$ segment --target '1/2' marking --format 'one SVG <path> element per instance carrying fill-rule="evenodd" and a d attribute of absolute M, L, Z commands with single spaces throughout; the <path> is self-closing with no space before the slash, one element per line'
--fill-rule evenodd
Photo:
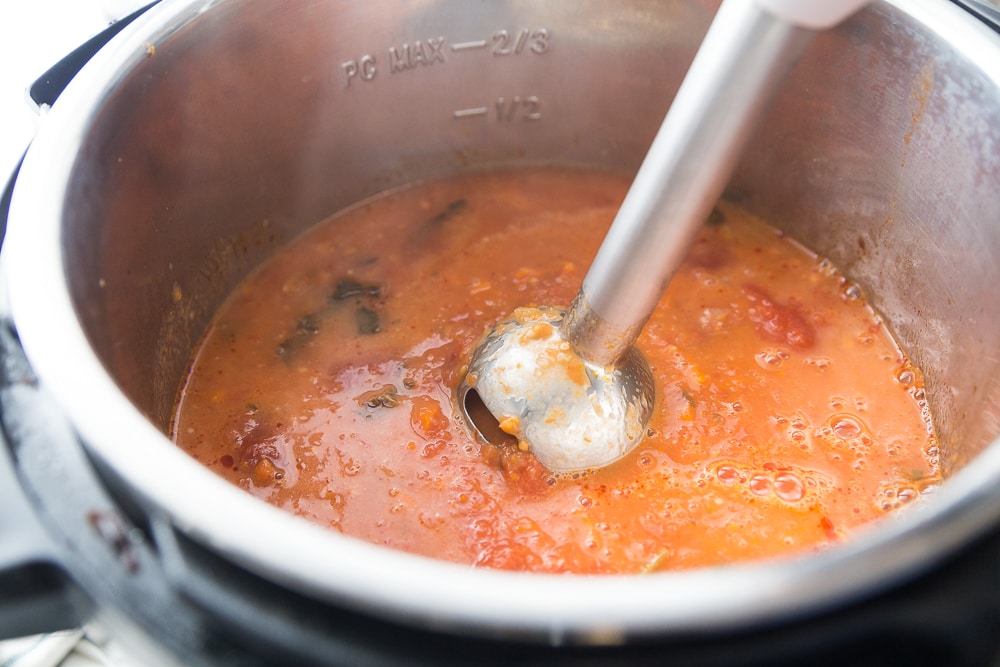
<path fill-rule="evenodd" d="M 460 109 L 453 112 L 453 117 L 458 118 L 467 118 L 487 115 L 489 111 L 488 107 L 470 107 L 472 108 Z"/>
<path fill-rule="evenodd" d="M 532 95 L 524 97 L 516 96 L 510 98 L 498 97 L 495 102 L 493 108 L 495 112 L 497 121 L 507 123 L 519 120 L 526 121 L 541 120 L 541 102 L 537 96 Z M 455 119 L 483 117 L 490 115 L 490 108 L 486 106 L 463 108 L 452 113 Z"/>

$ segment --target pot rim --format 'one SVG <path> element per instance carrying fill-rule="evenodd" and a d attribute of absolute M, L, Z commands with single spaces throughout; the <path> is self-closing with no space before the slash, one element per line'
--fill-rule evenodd
<path fill-rule="evenodd" d="M 637 576 L 540 575 L 477 569 L 384 548 L 319 527 L 267 504 L 225 482 L 179 449 L 134 407 L 100 363 L 76 317 L 67 284 L 61 230 L 63 202 L 74 163 L 94 118 L 120 81 L 147 57 L 147 44 L 154 44 L 225 0 L 164 0 L 116 37 L 79 74 L 47 114 L 21 168 L 12 200 L 3 261 L 13 316 L 26 353 L 42 383 L 76 428 L 85 447 L 191 538 L 236 563 L 307 596 L 422 626 L 493 636 L 519 636 L 553 643 L 615 644 L 635 634 L 675 634 L 746 627 L 822 609 L 875 592 L 936 563 L 1000 520 L 1000 445 L 996 441 L 943 484 L 931 498 L 870 526 L 846 543 L 812 554 L 704 569 Z M 1000 87 L 1000 38 L 944 0 L 882 0 L 929 27 L 981 64 Z M 177 493 L 176 479 L 184 479 L 185 493 Z"/>

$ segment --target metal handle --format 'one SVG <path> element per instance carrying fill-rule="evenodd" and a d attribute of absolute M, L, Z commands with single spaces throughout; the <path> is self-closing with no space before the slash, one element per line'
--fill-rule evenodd
<path fill-rule="evenodd" d="M 29 88 L 28 94 L 32 101 L 39 107 L 53 104 L 68 84 L 82 68 L 101 48 L 126 27 L 160 0 L 155 1 L 116 21 L 68 54 L 39 77 Z"/>
<path fill-rule="evenodd" d="M 609 232 L 598 253 L 564 323 L 566 337 L 587 361 L 606 367 L 616 362 L 633 344 L 701 226 L 724 189 L 746 144 L 782 83 L 815 32 L 801 26 L 828 27 L 859 8 L 866 0 L 793 0 L 727 0 L 721 6 Z"/>
<path fill-rule="evenodd" d="M 1000 0 L 953 0 L 953 2 L 980 19 L 996 32 L 1000 33 Z"/>
<path fill-rule="evenodd" d="M 633 343 L 725 186 L 743 149 L 784 78 L 814 33 L 796 26 L 745 0 L 727 0 L 720 8 L 587 275 L 565 322 L 566 336 L 585 359 L 604 367 L 616 362 Z"/>

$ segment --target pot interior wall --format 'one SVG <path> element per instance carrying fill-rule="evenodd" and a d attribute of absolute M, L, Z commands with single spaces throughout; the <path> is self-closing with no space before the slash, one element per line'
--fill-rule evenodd
<path fill-rule="evenodd" d="M 75 163 L 65 205 L 64 240 L 74 301 L 92 344 L 125 393 L 164 429 L 189 357 L 215 307 L 239 279 L 289 238 L 340 209 L 391 187 L 469 169 L 530 163 L 586 164 L 615 169 L 636 169 L 711 19 L 712 8 L 695 1 L 562 2 L 382 0 L 351 3 L 280 3 L 248 0 L 220 3 L 198 16 L 180 17 L 109 92 Z M 956 44 L 889 4 L 877 3 L 835 31 L 816 38 L 735 176 L 727 195 L 772 221 L 863 284 L 926 376 L 930 403 L 938 416 L 945 468 L 961 464 L 994 439 L 997 427 L 1000 291 L 990 287 L 1000 283 L 1000 171 L 998 82 Z"/>

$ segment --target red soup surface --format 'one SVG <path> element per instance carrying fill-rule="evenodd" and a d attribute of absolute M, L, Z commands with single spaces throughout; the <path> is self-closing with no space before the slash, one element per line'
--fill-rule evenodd
<path fill-rule="evenodd" d="M 457 408 L 456 391 L 473 346 L 482 333 L 521 305 L 569 305 L 628 187 L 628 178 L 600 172 L 542 168 L 464 176 L 395 191 L 335 216 L 292 242 L 241 283 L 216 315 L 198 349 L 178 402 L 172 431 L 179 446 L 221 476 L 265 501 L 337 531 L 397 549 L 476 566 L 544 572 L 631 573 L 696 567 L 799 553 L 846 539 L 859 527 L 915 499 L 939 481 L 936 441 L 918 372 L 905 357 L 855 283 L 763 222 L 723 201 L 713 213 L 637 343 L 654 370 L 658 398 L 647 437 L 633 453 L 606 469 L 566 479 L 549 475 L 528 452 L 481 443 L 472 437 Z"/>

